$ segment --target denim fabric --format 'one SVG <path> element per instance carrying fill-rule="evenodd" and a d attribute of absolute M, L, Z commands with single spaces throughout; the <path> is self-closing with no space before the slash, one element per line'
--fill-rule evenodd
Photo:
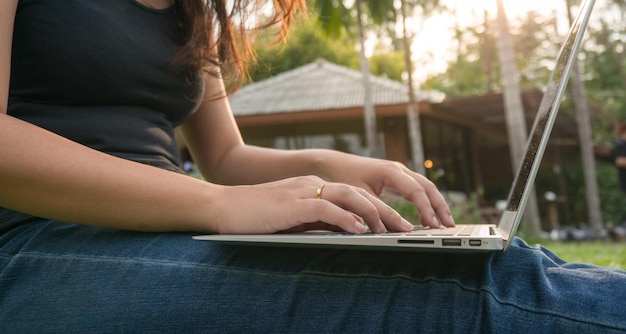
<path fill-rule="evenodd" d="M 228 246 L 193 240 L 186 233 L 134 233 L 41 220 L 24 223 L 0 235 L 0 329 L 9 333 L 46 332 L 183 332 L 228 332 L 317 333 L 335 332 L 510 333 L 602 333 L 626 331 L 626 271 L 587 265 L 566 263 L 547 250 L 528 246 L 518 238 L 506 253 L 468 255 L 365 251 Z"/>

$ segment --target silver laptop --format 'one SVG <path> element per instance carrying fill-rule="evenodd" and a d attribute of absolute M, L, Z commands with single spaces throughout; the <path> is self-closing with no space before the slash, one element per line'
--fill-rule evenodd
<path fill-rule="evenodd" d="M 522 162 L 511 188 L 506 207 L 497 225 L 491 224 L 476 224 L 458 225 L 453 228 L 438 228 L 417 227 L 410 233 L 373 233 L 355 234 L 324 231 L 314 231 L 290 234 L 219 235 L 205 235 L 193 236 L 197 240 L 254 245 L 283 246 L 358 248 L 390 250 L 470 251 L 503 251 L 507 249 L 518 228 L 549 138 L 560 104 L 562 95 L 567 84 L 571 68 L 577 55 L 595 0 L 586 0 L 581 4 L 579 12 L 557 56 L 555 67 L 549 80 L 529 137 Z"/>

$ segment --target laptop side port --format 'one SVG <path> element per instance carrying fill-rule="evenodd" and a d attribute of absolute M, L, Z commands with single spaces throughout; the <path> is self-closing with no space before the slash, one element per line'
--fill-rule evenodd
<path fill-rule="evenodd" d="M 470 239 L 469 241 L 469 245 L 472 246 L 481 246 L 482 242 L 481 240 L 475 239 Z"/>
<path fill-rule="evenodd" d="M 461 243 L 462 245 L 461 239 L 443 239 L 442 241 L 442 245 L 445 246 L 461 246 Z"/>
<path fill-rule="evenodd" d="M 400 239 L 396 241 L 399 244 L 434 244 L 435 242 L 434 240 L 430 240 L 414 239 Z"/>

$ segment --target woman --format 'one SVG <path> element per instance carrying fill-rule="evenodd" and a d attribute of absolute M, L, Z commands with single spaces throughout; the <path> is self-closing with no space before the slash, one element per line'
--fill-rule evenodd
<path fill-rule="evenodd" d="M 293 250 L 223 246 L 190 240 L 192 233 L 264 233 L 326 228 L 364 233 L 364 223 L 375 232 L 410 230 L 412 225 L 376 197 L 387 187 L 411 201 L 420 212 L 423 226 L 454 226 L 448 206 L 430 181 L 398 164 L 323 150 L 280 151 L 244 145 L 228 106 L 222 74 L 228 83 L 238 83 L 252 52 L 246 34 L 236 20 L 256 13 L 252 1 L 156 0 L 6 0 L 0 3 L 0 132 L 0 184 L 0 323 L 16 332 L 69 331 L 274 331 L 318 331 L 519 330 L 585 329 L 589 331 L 626 330 L 621 304 L 626 273 L 616 270 L 564 263 L 546 250 L 530 248 L 518 239 L 506 254 L 465 256 L 297 249 Z M 179 125 L 194 159 L 208 183 L 181 174 L 173 132 Z M 305 9 L 304 0 L 274 0 L 275 21 L 283 23 L 285 33 L 296 11 Z"/>

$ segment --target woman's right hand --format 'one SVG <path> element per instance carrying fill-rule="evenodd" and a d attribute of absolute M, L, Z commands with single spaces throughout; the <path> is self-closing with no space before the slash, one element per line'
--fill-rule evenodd
<path fill-rule="evenodd" d="M 390 231 L 409 231 L 414 226 L 405 220 L 394 210 L 378 198 L 363 189 L 345 184 L 327 182 L 316 176 L 301 176 L 257 185 L 221 187 L 222 195 L 216 199 L 212 206 L 215 220 L 214 231 L 221 234 L 230 234 L 243 233 L 248 234 L 305 231 L 315 229 L 342 230 L 351 233 L 362 233 L 366 231 L 365 223 L 372 232 L 379 233 Z M 318 199 L 318 190 L 323 185 Z"/>

